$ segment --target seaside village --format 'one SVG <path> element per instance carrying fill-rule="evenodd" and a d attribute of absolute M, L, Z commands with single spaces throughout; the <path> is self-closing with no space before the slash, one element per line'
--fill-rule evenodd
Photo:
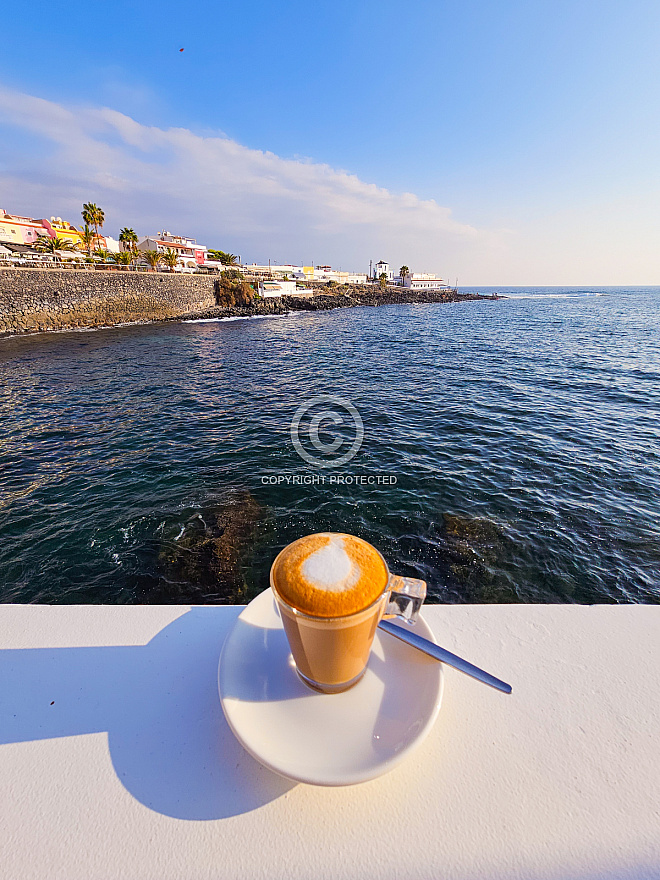
<path fill-rule="evenodd" d="M 328 265 L 295 266 L 272 263 L 265 265 L 241 263 L 240 257 L 218 250 L 209 249 L 192 238 L 164 231 L 140 237 L 132 228 L 123 228 L 116 239 L 101 232 L 104 220 L 104 212 L 93 204 L 85 204 L 82 213 L 84 223 L 81 228 L 60 217 L 38 219 L 8 213 L 0 207 L 0 266 L 141 271 L 161 271 L 185 273 L 218 273 L 232 269 L 240 271 L 244 277 L 253 281 L 259 294 L 266 297 L 303 294 L 309 287 L 372 284 L 403 287 L 414 290 L 441 290 L 449 288 L 444 280 L 433 274 L 411 272 L 408 266 L 401 266 L 396 274 L 386 261 L 370 262 L 369 272 L 362 273 L 337 270 Z"/>

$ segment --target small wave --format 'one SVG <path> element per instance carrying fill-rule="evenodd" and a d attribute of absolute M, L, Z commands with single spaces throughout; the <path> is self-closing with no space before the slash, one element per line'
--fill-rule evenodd
<path fill-rule="evenodd" d="M 40 336 L 61 334 L 82 333 L 93 333 L 130 327 L 143 326 L 156 323 L 155 321 L 151 321 L 139 320 L 140 321 L 123 322 L 110 325 L 102 325 L 90 327 L 68 327 L 31 331 L 27 332 L 23 331 L 8 331 L 0 334 L 0 340 Z"/>
<path fill-rule="evenodd" d="M 157 320 L 142 320 L 138 321 L 124 322 L 110 325 L 103 325 L 92 327 L 73 327 L 43 330 L 42 331 L 20 332 L 6 331 L 0 333 L 0 341 L 19 338 L 59 334 L 84 333 L 90 333 L 141 326 L 155 325 L 161 322 Z M 285 317 L 296 314 L 304 314 L 305 312 L 289 311 L 281 314 L 236 316 L 221 318 L 181 319 L 181 323 L 195 324 L 240 321 L 245 320 L 253 320 Z"/>
<path fill-rule="evenodd" d="M 508 299 L 537 299 L 572 298 L 599 297 L 606 295 L 600 292 L 575 292 L 577 293 L 547 294 L 502 294 L 502 297 Z"/>
<path fill-rule="evenodd" d="M 197 324 L 226 322 L 275 318 L 285 317 L 294 314 L 291 311 L 280 314 L 258 315 L 241 316 L 221 317 L 213 318 L 191 319 L 183 320 L 182 323 Z"/>

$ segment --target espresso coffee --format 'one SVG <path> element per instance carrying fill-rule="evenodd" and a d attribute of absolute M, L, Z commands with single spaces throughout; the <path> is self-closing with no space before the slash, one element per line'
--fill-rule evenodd
<path fill-rule="evenodd" d="M 292 543 L 279 554 L 273 568 L 274 587 L 288 604 L 305 614 L 317 617 L 338 617 L 352 614 L 371 605 L 385 589 L 388 581 L 387 567 L 379 553 L 365 541 L 349 534 L 321 533 L 307 536 Z"/>
<path fill-rule="evenodd" d="M 271 585 L 278 602 L 284 627 L 299 674 L 309 685 L 328 692 L 342 691 L 356 683 L 364 673 L 377 625 L 387 605 L 389 572 L 380 554 L 368 543 L 352 535 L 329 533 L 309 535 L 292 543 L 279 554 L 271 570 Z"/>

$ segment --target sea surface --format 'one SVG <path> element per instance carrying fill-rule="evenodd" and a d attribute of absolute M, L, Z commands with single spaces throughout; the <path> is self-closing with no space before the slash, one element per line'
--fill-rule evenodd
<path fill-rule="evenodd" d="M 346 531 L 363 537 L 381 549 L 394 572 L 426 579 L 431 602 L 660 602 L 660 288 L 497 288 L 507 299 L 496 301 L 369 307 L 244 320 L 170 323 L 0 339 L 0 601 L 55 603 L 171 603 L 245 601 L 268 586 L 268 570 L 276 552 L 296 537 L 316 531 Z M 300 456 L 292 439 L 292 420 L 299 414 L 298 445 L 312 461 Z M 231 566 L 237 575 L 229 585 L 223 579 Z M 209 562 L 214 576 L 200 570 Z"/>

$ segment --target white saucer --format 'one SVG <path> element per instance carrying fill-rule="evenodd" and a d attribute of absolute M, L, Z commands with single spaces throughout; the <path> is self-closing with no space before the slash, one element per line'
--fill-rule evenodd
<path fill-rule="evenodd" d="M 313 691 L 298 678 L 271 589 L 258 595 L 241 613 L 223 646 L 218 675 L 220 699 L 229 725 L 242 746 L 261 763 L 278 774 L 305 783 L 330 786 L 349 785 L 372 779 L 393 769 L 426 737 L 437 716 L 442 698 L 443 676 L 441 664 L 384 632 L 377 630 L 367 672 L 358 684 L 344 693 L 328 695 Z M 420 635 L 435 641 L 426 623 L 420 618 L 414 628 Z"/>

